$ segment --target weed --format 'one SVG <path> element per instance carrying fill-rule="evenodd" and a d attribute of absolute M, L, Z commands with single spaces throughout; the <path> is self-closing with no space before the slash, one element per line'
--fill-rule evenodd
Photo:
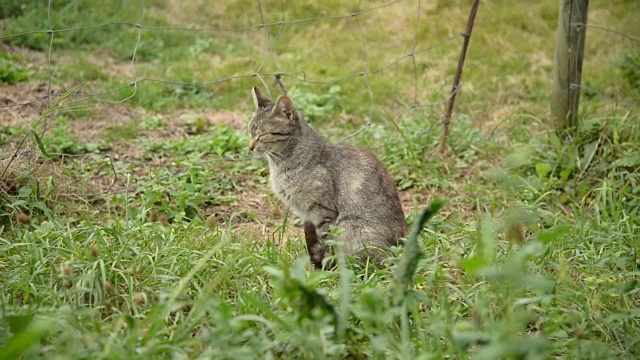
<path fill-rule="evenodd" d="M 625 53 L 619 63 L 619 67 L 622 73 L 622 77 L 625 81 L 627 86 L 631 91 L 635 91 L 637 95 L 640 95 L 640 50 L 637 49 L 632 51 Z"/>
<path fill-rule="evenodd" d="M 108 142 L 123 140 L 129 140 L 137 138 L 140 134 L 140 124 L 137 122 L 131 122 L 120 125 L 108 128 L 105 140 Z"/>
<path fill-rule="evenodd" d="M 108 148 L 104 145 L 85 142 L 78 138 L 77 135 L 73 134 L 65 124 L 69 119 L 65 117 L 58 117 L 56 120 L 56 125 L 49 130 L 43 139 L 43 143 L 48 152 L 52 153 L 73 155 L 97 152 Z"/>
<path fill-rule="evenodd" d="M 0 52 L 0 82 L 8 84 L 15 84 L 19 82 L 27 81 L 31 77 L 33 72 L 22 68 L 17 62 L 15 57 L 4 53 Z"/>
<path fill-rule="evenodd" d="M 344 98 L 340 94 L 342 89 L 338 86 L 331 86 L 326 92 L 314 93 L 297 86 L 291 88 L 288 94 L 299 108 L 304 114 L 306 120 L 312 123 L 322 119 L 327 119 L 336 114 L 340 109 L 340 104 L 344 102 Z"/>
<path fill-rule="evenodd" d="M 24 131 L 21 126 L 17 125 L 12 125 L 0 128 L 0 146 L 5 144 L 11 140 L 15 139 L 18 135 L 23 134 L 24 134 Z"/>

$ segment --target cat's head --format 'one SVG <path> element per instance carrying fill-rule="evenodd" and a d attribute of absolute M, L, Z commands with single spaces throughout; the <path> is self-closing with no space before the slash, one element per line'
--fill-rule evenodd
<path fill-rule="evenodd" d="M 249 128 L 250 140 L 249 149 L 268 156 L 275 153 L 276 155 L 294 139 L 298 136 L 302 121 L 301 114 L 294 106 L 290 98 L 284 96 L 280 96 L 275 103 L 264 95 L 254 86 L 252 92 L 254 103 L 256 107 L 252 120 L 249 123 Z"/>

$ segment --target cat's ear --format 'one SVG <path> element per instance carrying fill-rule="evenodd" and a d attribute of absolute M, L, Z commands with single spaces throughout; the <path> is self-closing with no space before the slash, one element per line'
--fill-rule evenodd
<path fill-rule="evenodd" d="M 255 85 L 252 89 L 252 95 L 254 103 L 257 109 L 263 108 L 272 103 L 272 101 L 268 98 L 263 95 L 258 89 Z"/>
<path fill-rule="evenodd" d="M 289 120 L 293 120 L 296 113 L 296 111 L 290 98 L 286 96 L 279 96 L 276 102 L 276 104 L 272 112 L 274 115 L 277 111 L 283 113 Z"/>

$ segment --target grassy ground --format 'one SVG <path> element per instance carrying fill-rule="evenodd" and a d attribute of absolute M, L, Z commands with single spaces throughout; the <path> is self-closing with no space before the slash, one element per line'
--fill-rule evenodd
<path fill-rule="evenodd" d="M 248 29 L 240 31 L 141 29 L 121 24 L 70 31 L 31 34 L 0 39 L 0 107 L 46 96 L 50 77 L 52 90 L 60 95 L 84 85 L 54 102 L 0 108 L 0 358 L 447 358 L 637 358 L 640 354 L 640 242 L 640 168 L 638 102 L 640 98 L 639 2 L 619 0 L 590 5 L 580 129 L 571 141 L 563 142 L 550 131 L 549 104 L 558 2 L 547 0 L 531 4 L 506 0 L 481 3 L 446 154 L 435 153 L 440 129 L 434 125 L 442 115 L 454 73 L 470 1 L 385 3 L 332 1 L 287 3 L 240 1 L 230 5 L 205 1 L 179 2 L 154 0 L 144 2 L 142 22 L 145 26 Z M 250 86 L 262 84 L 252 73 L 285 73 L 281 80 L 310 123 L 334 141 L 372 124 L 349 142 L 373 149 L 397 180 L 409 225 L 418 226 L 420 210 L 439 197 L 447 203 L 416 236 L 422 255 L 413 268 L 408 260 L 417 252 L 400 249 L 385 269 L 343 267 L 335 271 L 311 271 L 298 223 L 269 192 L 265 161 L 248 158 L 246 124 L 251 112 Z M 52 1 L 51 24 L 55 30 L 113 22 L 141 22 L 139 2 Z M 0 37 L 49 27 L 44 5 L 10 1 L 0 9 Z M 349 14 L 372 8 L 359 16 L 306 21 L 261 28 L 256 24 Z M 272 75 L 263 76 L 273 96 L 280 93 Z M 103 93 L 122 86 L 121 91 L 85 98 L 80 93 Z M 135 93 L 127 84 L 139 79 Z"/>

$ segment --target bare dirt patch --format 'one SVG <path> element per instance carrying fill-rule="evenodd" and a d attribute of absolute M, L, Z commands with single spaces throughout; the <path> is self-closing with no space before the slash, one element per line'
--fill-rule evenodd
<path fill-rule="evenodd" d="M 108 129 L 143 119 L 147 113 L 144 109 L 134 108 L 120 104 L 110 104 L 96 103 L 90 109 L 92 114 L 86 118 L 80 119 L 74 119 L 68 122 L 70 130 L 80 138 L 89 141 L 97 141 L 103 139 Z"/>
<path fill-rule="evenodd" d="M 0 116 L 0 124 L 7 125 L 21 124 L 24 125 L 31 124 L 39 119 L 48 104 L 47 97 L 48 83 L 43 81 L 37 81 L 35 82 L 24 82 L 13 85 L 0 85 Z M 52 91 L 57 90 L 52 87 Z"/>

